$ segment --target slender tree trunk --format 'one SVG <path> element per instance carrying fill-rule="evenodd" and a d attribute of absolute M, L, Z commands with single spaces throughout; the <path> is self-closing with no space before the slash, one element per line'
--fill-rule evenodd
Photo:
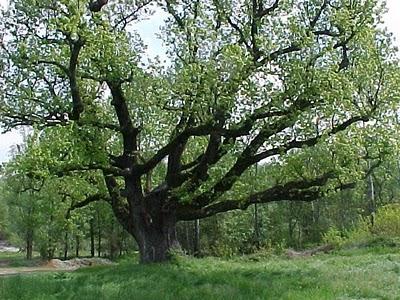
<path fill-rule="evenodd" d="M 370 200 L 368 204 L 368 208 L 370 216 L 370 223 L 372 227 L 374 226 L 374 222 L 375 206 L 375 187 L 373 178 L 371 172 L 368 177 L 368 196 L 369 200 Z M 368 163 L 368 167 L 371 168 L 371 165 L 369 160 Z"/>
<path fill-rule="evenodd" d="M 254 239 L 256 248 L 259 248 L 260 246 L 260 231 L 259 220 L 259 216 L 258 205 L 256 204 L 254 204 Z"/>
<path fill-rule="evenodd" d="M 53 241 L 51 237 L 50 236 L 48 240 L 47 255 L 47 259 L 49 259 L 49 260 L 54 258 L 54 255 L 55 249 L 53 245 Z"/>
<path fill-rule="evenodd" d="M 182 246 L 188 254 L 191 254 L 192 249 L 190 239 L 189 227 L 189 223 L 188 222 L 184 222 L 185 237 L 185 241 Z"/>
<path fill-rule="evenodd" d="M 302 249 L 302 227 L 300 224 L 298 227 L 297 236 L 297 240 L 296 245 L 297 243 L 297 248 Z"/>
<path fill-rule="evenodd" d="M 27 260 L 31 260 L 33 256 L 33 231 L 32 229 L 28 229 L 26 237 L 26 256 Z"/>
<path fill-rule="evenodd" d="M 110 259 L 115 259 L 118 251 L 118 233 L 116 232 L 115 223 L 116 222 L 112 221 L 111 228 L 110 237 L 109 235 L 110 247 Z"/>
<path fill-rule="evenodd" d="M 55 247 L 52 236 L 50 231 L 48 231 L 49 236 L 48 239 L 47 257 L 49 260 L 54 258 L 55 250 L 56 250 Z M 49 221 L 50 228 L 53 225 L 54 217 L 51 213 Z M 51 203 L 52 205 L 53 207 L 53 203 Z"/>
<path fill-rule="evenodd" d="M 288 245 L 292 247 L 293 247 L 294 243 L 293 241 L 293 237 L 295 225 L 293 221 L 292 210 L 293 212 L 293 206 L 291 202 L 288 205 Z"/>
<path fill-rule="evenodd" d="M 194 222 L 194 243 L 193 252 L 196 257 L 200 255 L 200 223 L 199 219 L 196 219 Z"/>
<path fill-rule="evenodd" d="M 97 211 L 97 219 L 96 217 L 97 223 L 97 253 L 98 257 L 101 257 L 101 249 L 102 237 L 102 233 L 100 219 L 100 214 L 98 210 Z"/>
<path fill-rule="evenodd" d="M 99 228 L 99 230 L 97 240 L 97 256 L 100 257 L 101 255 L 101 232 Z"/>
<path fill-rule="evenodd" d="M 91 257 L 94 257 L 95 255 L 95 235 L 94 224 L 94 220 L 93 217 L 90 221 L 90 249 Z"/>
<path fill-rule="evenodd" d="M 67 260 L 68 256 L 69 243 L 68 242 L 69 237 L 68 236 L 68 232 L 65 232 L 64 245 L 64 260 Z"/>
<path fill-rule="evenodd" d="M 254 237 L 255 245 L 258 249 L 260 246 L 260 231 L 258 211 L 258 206 L 256 202 L 254 205 Z M 258 172 L 258 165 L 256 162 L 255 167 L 255 180 L 257 180 Z"/>
<path fill-rule="evenodd" d="M 79 235 L 76 235 L 75 238 L 76 242 L 75 255 L 77 257 L 79 257 L 80 243 L 80 239 Z"/>
<path fill-rule="evenodd" d="M 119 252 L 119 256 L 120 258 L 123 254 L 124 247 L 125 243 L 125 240 L 123 236 L 121 236 L 120 241 Z"/>

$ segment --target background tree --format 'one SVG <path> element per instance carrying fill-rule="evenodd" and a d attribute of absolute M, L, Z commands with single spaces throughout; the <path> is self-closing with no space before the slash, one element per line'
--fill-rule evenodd
<path fill-rule="evenodd" d="M 27 188 L 19 185 L 13 180 L 8 180 L 5 182 L 7 185 L 7 189 L 2 196 L 3 200 L 7 203 L 10 219 L 8 226 L 7 225 L 9 232 L 14 232 L 14 237 L 19 236 L 21 239 L 19 244 L 20 248 L 25 249 L 26 253 L 26 257 L 29 261 L 33 256 L 33 242 L 37 234 L 37 229 L 42 219 L 40 219 L 41 215 L 38 212 L 42 203 L 37 195 L 35 190 L 29 188 L 24 194 L 21 190 Z"/>
<path fill-rule="evenodd" d="M 399 95 L 398 88 L 399 73 L 389 35 L 378 29 L 384 8 L 375 0 L 351 1 L 346 0 L 202 1 L 115 1 L 92 11 L 81 1 L 59 1 L 56 6 L 52 0 L 28 1 L 14 0 L 2 15 L 1 29 L 5 37 L 0 55 L 2 65 L 0 110 L 3 126 L 9 128 L 21 125 L 33 125 L 39 128 L 50 127 L 43 135 L 54 136 L 53 146 L 40 168 L 62 175 L 75 171 L 84 171 L 104 180 L 95 184 L 98 192 L 91 192 L 77 207 L 101 199 L 109 202 L 117 219 L 138 243 L 142 262 L 162 261 L 168 259 L 168 250 L 176 244 L 176 222 L 183 220 L 194 220 L 237 209 L 244 209 L 253 204 L 284 200 L 297 201 L 313 201 L 327 192 L 351 186 L 362 177 L 365 167 L 359 158 L 365 155 L 363 140 L 370 132 L 384 132 L 390 126 Z M 145 49 L 134 29 L 135 24 L 150 13 L 152 9 L 163 9 L 169 14 L 163 34 L 171 64 L 164 68 L 157 62 L 144 64 Z M 259 161 L 275 171 L 274 180 L 262 183 L 254 189 L 240 179 L 249 175 L 249 169 Z"/>
<path fill-rule="evenodd" d="M 112 238 L 118 242 L 122 234 L 119 226 L 111 224 L 116 222 L 109 207 L 102 208 L 100 204 L 84 206 L 84 200 L 88 194 L 99 190 L 96 186 L 96 176 L 79 172 L 62 176 L 60 174 L 54 175 L 42 168 L 43 164 L 54 164 L 54 156 L 52 156 L 52 146 L 56 140 L 54 135 L 33 133 L 26 139 L 24 144 L 18 146 L 19 151 L 14 153 L 14 157 L 7 165 L 2 172 L 1 183 L 4 188 L 0 198 L 2 204 L 8 209 L 3 212 L 9 211 L 10 219 L 4 224 L 7 232 L 12 232 L 11 241 L 26 250 L 28 258 L 32 258 L 33 249 L 38 251 L 42 258 L 50 259 L 56 256 L 67 258 L 71 256 L 87 255 L 86 251 L 88 247 L 85 239 L 86 235 L 92 234 L 90 244 L 95 252 L 95 231 L 98 227 L 101 234 L 101 241 L 107 245 Z M 110 248 L 99 244 L 99 254 L 110 256 Z M 93 220 L 93 230 L 90 234 L 90 221 L 96 215 L 98 220 Z M 116 234 L 107 236 L 108 229 L 112 227 Z M 57 143 L 57 152 L 62 148 Z"/>
<path fill-rule="evenodd" d="M 0 197 L 0 240 L 4 240 L 5 239 L 7 234 L 8 234 L 8 223 L 9 225 L 8 218 L 8 206 L 6 202 L 5 201 L 4 197 Z M 4 185 L 2 181 L 0 181 L 0 190 L 3 195 L 5 194 L 5 190 Z"/>

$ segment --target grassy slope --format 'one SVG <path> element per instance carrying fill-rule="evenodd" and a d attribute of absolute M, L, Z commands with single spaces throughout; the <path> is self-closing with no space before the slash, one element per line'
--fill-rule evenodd
<path fill-rule="evenodd" d="M 400 253 L 381 251 L 372 253 L 361 250 L 354 250 L 332 255 L 321 255 L 310 258 L 292 259 L 273 257 L 251 257 L 226 261 L 210 258 L 198 260 L 179 257 L 176 262 L 170 264 L 141 266 L 129 261 L 122 262 L 117 266 L 84 269 L 73 273 L 41 274 L 0 278 L 0 299 L 108 299 L 276 299 L 400 299 Z"/>

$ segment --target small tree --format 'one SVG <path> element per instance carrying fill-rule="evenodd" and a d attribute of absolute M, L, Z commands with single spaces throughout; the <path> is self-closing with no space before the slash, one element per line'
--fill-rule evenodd
<path fill-rule="evenodd" d="M 22 185 L 18 185 L 15 181 L 8 179 L 6 183 L 8 187 L 7 191 L 3 193 L 2 197 L 5 199 L 8 208 L 10 221 L 7 225 L 9 231 L 13 233 L 20 238 L 21 248 L 24 248 L 26 252 L 26 257 L 29 261 L 33 256 L 33 247 L 34 239 L 37 233 L 37 228 L 41 221 L 37 211 L 40 207 L 40 203 L 37 196 L 33 190 L 27 193 L 21 193 Z"/>
<path fill-rule="evenodd" d="M 398 69 L 389 35 L 378 29 L 384 9 L 376 0 L 298 0 L 150 1 L 93 1 L 90 6 L 80 0 L 40 1 L 14 0 L 1 15 L 2 46 L 0 54 L 2 73 L 0 107 L 3 125 L 7 128 L 23 125 L 34 125 L 40 128 L 53 127 L 44 132 L 58 137 L 53 142 L 54 155 L 47 167 L 63 175 L 73 171 L 95 172 L 102 174 L 108 194 L 101 192 L 89 196 L 81 205 L 100 199 L 108 201 L 119 221 L 138 243 L 142 262 L 165 261 L 168 257 L 168 250 L 177 244 L 175 229 L 177 221 L 198 219 L 235 209 L 244 209 L 253 204 L 285 200 L 313 201 L 326 191 L 346 187 L 361 177 L 363 151 L 361 146 L 364 133 L 381 130 L 385 133 L 398 98 Z M 168 14 L 162 35 L 168 52 L 170 65 L 164 67 L 157 61 L 144 63 L 145 49 L 135 31 L 135 25 L 154 11 Z M 258 161 L 275 169 L 277 181 L 264 183 L 255 190 L 241 179 Z M 63 153 L 66 147 L 71 153 Z"/>

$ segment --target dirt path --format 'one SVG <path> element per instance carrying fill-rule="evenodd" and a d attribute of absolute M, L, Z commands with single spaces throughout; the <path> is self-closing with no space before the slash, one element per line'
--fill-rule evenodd
<path fill-rule="evenodd" d="M 77 258 L 65 261 L 62 261 L 58 259 L 53 259 L 49 261 L 39 261 L 33 265 L 30 265 L 18 267 L 14 267 L 10 266 L 13 260 L 5 258 L 6 259 L 0 259 L 0 276 L 7 276 L 25 274 L 29 274 L 47 272 L 71 272 L 83 267 L 86 267 L 100 265 L 108 265 L 113 263 L 107 259 L 97 258 Z M 21 250 L 11 245 L 6 241 L 0 240 L 0 253 L 16 253 Z"/>
<path fill-rule="evenodd" d="M 15 268 L 0 268 L 0 276 L 8 276 L 15 275 L 30 274 L 34 273 L 51 272 L 70 272 L 76 270 L 71 268 L 65 269 L 46 267 L 17 267 Z"/>
<path fill-rule="evenodd" d="M 107 259 L 101 258 L 75 258 L 70 260 L 64 261 L 57 259 L 53 259 L 49 261 L 42 261 L 37 265 L 33 266 L 13 267 L 9 266 L 9 261 L 6 260 L 0 261 L 0 276 L 5 276 L 25 274 L 39 273 L 44 272 L 71 272 L 81 268 L 93 266 L 104 265 L 112 265 L 113 263 Z"/>

